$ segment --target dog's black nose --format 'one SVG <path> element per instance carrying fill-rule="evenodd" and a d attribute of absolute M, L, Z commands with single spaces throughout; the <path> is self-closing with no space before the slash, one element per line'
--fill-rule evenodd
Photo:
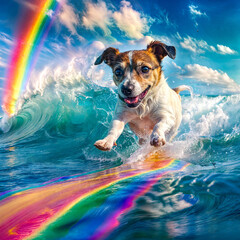
<path fill-rule="evenodd" d="M 127 85 L 127 87 L 123 85 L 122 84 L 121 90 L 124 95 L 127 96 L 131 95 L 132 91 L 134 87 L 132 84 L 128 84 L 130 85 Z"/>

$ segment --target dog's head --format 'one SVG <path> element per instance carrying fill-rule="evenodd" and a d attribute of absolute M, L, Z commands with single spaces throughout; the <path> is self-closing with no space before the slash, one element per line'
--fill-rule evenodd
<path fill-rule="evenodd" d="M 148 45 L 146 50 L 137 50 L 120 53 L 118 49 L 112 48 L 108 48 L 99 56 L 95 62 L 95 65 L 101 64 L 103 61 L 112 68 L 113 74 L 113 78 L 114 82 L 118 87 L 118 94 L 120 99 L 126 103 L 128 107 L 132 108 L 137 107 L 140 103 L 146 96 L 150 92 L 160 83 L 161 77 L 161 62 L 164 57 L 168 56 L 173 59 L 175 58 L 176 54 L 176 49 L 172 46 L 168 46 L 163 43 L 159 41 L 153 41 Z"/>

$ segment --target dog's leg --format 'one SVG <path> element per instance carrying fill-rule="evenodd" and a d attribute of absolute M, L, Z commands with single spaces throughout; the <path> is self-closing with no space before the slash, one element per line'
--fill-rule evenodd
<path fill-rule="evenodd" d="M 111 150 L 114 144 L 118 138 L 121 134 L 124 128 L 125 124 L 125 122 L 120 120 L 113 120 L 111 129 L 110 130 L 108 134 L 104 139 L 96 141 L 94 145 L 94 146 L 103 151 L 107 151 Z"/>
<path fill-rule="evenodd" d="M 156 147 L 165 145 L 166 141 L 165 137 L 165 133 L 169 132 L 169 131 L 172 127 L 174 124 L 174 120 L 170 118 L 165 118 L 160 121 L 155 125 L 150 138 L 150 144 Z"/>

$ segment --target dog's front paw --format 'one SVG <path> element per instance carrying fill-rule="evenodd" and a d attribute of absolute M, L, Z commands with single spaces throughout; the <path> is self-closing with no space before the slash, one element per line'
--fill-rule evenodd
<path fill-rule="evenodd" d="M 157 147 L 162 146 L 166 144 L 166 140 L 164 135 L 153 134 L 151 137 L 150 144 L 153 146 Z"/>
<path fill-rule="evenodd" d="M 94 143 L 94 146 L 100 150 L 105 151 L 109 151 L 111 150 L 113 146 L 113 142 L 108 140 L 109 139 L 104 138 L 106 139 L 99 140 Z"/>

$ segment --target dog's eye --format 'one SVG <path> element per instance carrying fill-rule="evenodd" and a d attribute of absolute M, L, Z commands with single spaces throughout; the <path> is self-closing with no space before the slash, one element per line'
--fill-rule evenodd
<path fill-rule="evenodd" d="M 115 73 L 116 76 L 119 77 L 123 75 L 123 70 L 119 68 L 117 68 L 114 73 Z"/>
<path fill-rule="evenodd" d="M 142 74 L 143 73 L 148 73 L 150 69 L 149 67 L 145 66 L 141 67 Z"/>

